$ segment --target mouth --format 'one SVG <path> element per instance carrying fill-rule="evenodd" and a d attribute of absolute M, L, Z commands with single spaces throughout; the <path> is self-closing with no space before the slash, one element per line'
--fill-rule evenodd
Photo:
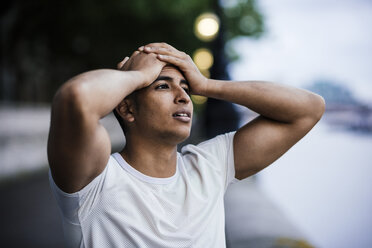
<path fill-rule="evenodd" d="M 171 116 L 175 119 L 186 123 L 187 123 L 191 121 L 191 115 L 190 111 L 184 110 L 180 110 L 176 112 Z"/>

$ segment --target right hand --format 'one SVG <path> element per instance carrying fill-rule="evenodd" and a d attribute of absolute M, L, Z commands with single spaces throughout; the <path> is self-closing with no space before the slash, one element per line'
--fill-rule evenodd
<path fill-rule="evenodd" d="M 138 88 L 143 88 L 149 86 L 153 82 L 154 82 L 159 75 L 162 69 L 166 64 L 166 63 L 158 59 L 156 54 L 152 53 L 147 53 L 136 51 L 129 57 L 125 57 L 123 61 L 120 62 L 117 66 L 119 70 L 126 71 L 135 71 L 140 72 L 140 74 L 143 79 L 143 84 Z"/>
<path fill-rule="evenodd" d="M 208 80 L 199 70 L 189 55 L 179 50 L 168 44 L 164 43 L 151 43 L 139 48 L 139 50 L 149 54 L 155 53 L 160 60 L 173 65 L 177 67 L 181 71 L 188 82 L 190 86 L 191 94 L 201 95 L 205 95 L 206 90 L 208 87 Z"/>

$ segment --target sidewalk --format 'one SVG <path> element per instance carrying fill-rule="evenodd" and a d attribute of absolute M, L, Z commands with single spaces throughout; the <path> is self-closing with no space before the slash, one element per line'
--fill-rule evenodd
<path fill-rule="evenodd" d="M 0 184 L 0 193 L 2 200 L 0 206 L 0 241 L 1 247 L 8 248 L 18 248 L 22 247 L 33 248 L 63 248 L 63 236 L 62 227 L 57 206 L 50 190 L 47 174 L 47 170 L 42 170 L 35 173 L 15 180 Z"/>
<path fill-rule="evenodd" d="M 305 241 L 306 237 L 287 217 L 275 204 L 271 199 L 269 199 L 259 187 L 254 177 L 251 177 L 229 186 L 225 195 L 226 229 L 227 244 L 229 248 L 245 248 L 250 247 L 254 248 L 291 247 L 293 248 L 298 247 L 307 248 L 312 247 Z"/>

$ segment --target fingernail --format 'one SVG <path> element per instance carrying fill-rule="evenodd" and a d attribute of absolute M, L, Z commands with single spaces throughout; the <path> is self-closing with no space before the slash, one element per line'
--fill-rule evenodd
<path fill-rule="evenodd" d="M 151 50 L 153 48 L 149 47 L 145 47 L 146 50 Z"/>
<path fill-rule="evenodd" d="M 144 49 L 144 46 L 142 46 L 137 49 L 141 51 Z"/>

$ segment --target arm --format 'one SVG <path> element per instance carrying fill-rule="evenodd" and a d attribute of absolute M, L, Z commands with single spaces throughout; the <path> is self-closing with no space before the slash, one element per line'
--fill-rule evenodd
<path fill-rule="evenodd" d="M 242 179 L 254 174 L 266 167 L 281 156 L 305 135 L 320 119 L 324 111 L 324 100 L 320 96 L 307 91 L 273 83 L 252 81 L 242 82 L 225 81 L 206 79 L 198 70 L 188 55 L 164 43 L 153 43 L 139 49 L 148 52 L 154 52 L 158 54 L 158 58 L 166 62 L 171 63 L 177 66 L 182 70 L 190 84 L 191 93 L 228 101 L 242 105 L 260 114 L 256 119 L 248 123 L 238 130 L 234 138 L 234 154 L 236 174 L 237 178 Z"/>
<path fill-rule="evenodd" d="M 233 102 L 244 106 L 260 114 L 261 115 L 238 130 L 234 138 L 234 153 L 236 174 L 236 178 L 243 179 L 256 173 L 269 165 L 281 156 L 303 137 L 320 119 L 324 111 L 324 100 L 319 96 L 307 91 L 273 83 L 252 81 L 244 82 L 230 82 L 214 80 L 208 80 L 207 86 L 202 94 L 206 96 Z"/>
<path fill-rule="evenodd" d="M 75 192 L 81 189 L 102 172 L 110 156 L 111 148 L 109 137 L 104 127 L 100 124 L 99 120 L 112 111 L 123 99 L 134 91 L 150 84 L 159 74 L 164 63 L 157 60 L 156 56 L 135 52 L 125 65 L 127 71 L 103 69 L 83 73 L 67 81 L 57 92 L 53 100 L 50 129 L 48 141 L 48 158 L 54 180 L 61 189 L 67 192 Z"/>

